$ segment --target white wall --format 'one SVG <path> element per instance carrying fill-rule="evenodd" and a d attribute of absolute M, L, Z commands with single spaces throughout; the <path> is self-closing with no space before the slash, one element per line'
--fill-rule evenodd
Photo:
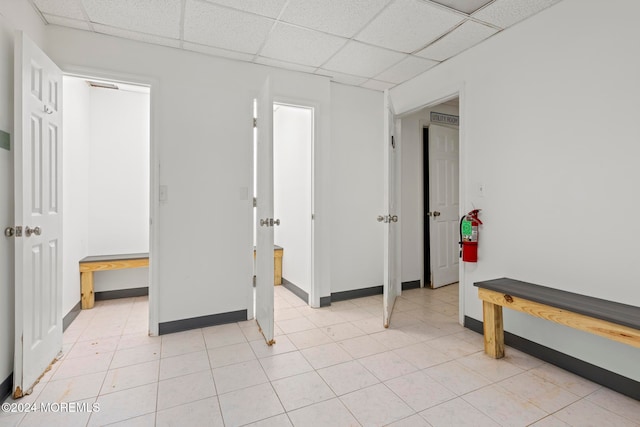
<path fill-rule="evenodd" d="M 326 78 L 209 57 L 204 55 L 52 26 L 48 32 L 51 57 L 64 69 L 89 68 L 129 77 L 125 80 L 152 80 L 152 130 L 158 142 L 157 149 L 160 165 L 159 184 L 168 186 L 168 201 L 160 203 L 157 220 L 159 252 L 153 256 L 158 266 L 157 292 L 159 303 L 159 321 L 164 322 L 247 309 L 251 300 L 252 256 L 252 209 L 249 195 L 252 184 L 252 102 L 267 74 L 272 74 L 273 95 L 308 100 L 318 105 L 316 170 L 320 175 L 320 190 L 315 192 L 318 212 L 320 270 L 315 277 L 321 288 L 320 295 L 329 295 L 329 282 L 323 277 L 329 266 L 326 232 L 330 203 L 324 200 L 329 194 L 323 180 L 329 157 L 329 82 Z"/>
<path fill-rule="evenodd" d="M 4 233 L 4 227 L 14 223 L 13 174 L 13 124 L 14 120 L 13 107 L 13 95 L 14 91 L 13 78 L 14 33 L 17 29 L 22 30 L 37 44 L 42 46 L 44 38 L 44 26 L 29 3 L 19 0 L 5 0 L 0 3 L 0 129 L 11 134 L 11 152 L 0 148 L 0 224 Z M 13 368 L 14 336 L 14 258 L 13 241 L 2 234 L 0 238 L 0 384 L 11 374 Z"/>
<path fill-rule="evenodd" d="M 63 192 L 63 315 L 67 314 L 80 300 L 80 294 L 79 261 L 88 255 L 89 239 L 89 148 L 91 137 L 90 126 L 91 92 L 85 80 L 64 76 L 63 81 L 63 174 L 62 178 Z"/>
<path fill-rule="evenodd" d="M 309 294 L 311 287 L 311 242 L 312 173 L 311 169 L 312 150 L 313 114 L 311 109 L 277 104 L 273 117 L 274 149 L 274 217 L 281 220 L 280 226 L 274 228 L 274 243 L 284 248 L 282 277 Z"/>
<path fill-rule="evenodd" d="M 640 307 L 640 270 L 636 265 L 640 253 L 630 225 L 640 208 L 637 185 L 640 180 L 638 135 L 640 58 L 635 54 L 640 32 L 635 20 L 640 12 L 640 3 L 630 0 L 603 2 L 563 1 L 391 91 L 398 112 L 408 111 L 463 87 L 461 101 L 462 195 L 464 212 L 473 204 L 483 207 L 478 264 L 465 264 L 463 288 L 465 315 L 481 320 L 481 306 L 472 282 L 504 276 Z M 506 309 L 505 328 L 510 332 L 636 380 L 640 380 L 637 349 Z M 482 198 L 476 189 L 481 182 L 486 188 Z"/>
<path fill-rule="evenodd" d="M 331 177 L 333 208 L 331 235 L 331 293 L 383 285 L 383 227 L 376 219 L 378 215 L 385 215 L 385 209 L 383 199 L 383 150 L 385 146 L 383 135 L 383 93 L 333 83 L 331 87 L 332 113 L 332 162 Z"/>
<path fill-rule="evenodd" d="M 402 139 L 401 164 L 401 203 L 402 221 L 400 221 L 401 231 L 401 282 L 421 281 L 423 272 L 424 252 L 423 240 L 424 226 L 427 221 L 424 217 L 423 184 L 423 127 L 430 125 L 430 115 L 431 111 L 447 114 L 458 115 L 458 110 L 455 106 L 447 105 L 440 105 L 433 108 L 426 108 L 401 118 Z M 425 286 L 429 284 L 430 278 L 424 277 Z"/>

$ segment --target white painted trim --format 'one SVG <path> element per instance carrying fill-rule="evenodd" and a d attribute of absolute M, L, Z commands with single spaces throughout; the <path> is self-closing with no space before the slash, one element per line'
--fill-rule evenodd
<path fill-rule="evenodd" d="M 147 76 L 119 73 L 97 69 L 68 65 L 61 67 L 64 75 L 81 78 L 95 78 L 118 82 L 146 86 L 150 87 L 150 158 L 149 219 L 150 223 L 149 246 L 149 334 L 153 336 L 159 335 L 159 297 L 160 281 L 158 257 L 159 251 L 159 188 L 160 182 L 159 141 L 160 137 L 158 113 L 160 109 L 160 85 L 158 80 Z"/>

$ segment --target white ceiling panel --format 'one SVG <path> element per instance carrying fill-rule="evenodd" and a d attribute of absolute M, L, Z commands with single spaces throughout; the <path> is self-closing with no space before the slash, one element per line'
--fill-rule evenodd
<path fill-rule="evenodd" d="M 43 14 L 44 17 L 48 24 L 57 25 L 74 28 L 83 30 L 90 31 L 91 29 L 90 25 L 85 21 L 73 19 L 52 15 L 47 14 Z"/>
<path fill-rule="evenodd" d="M 353 85 L 358 86 L 362 84 L 368 80 L 368 78 L 341 73 L 324 69 L 319 69 L 314 73 L 324 76 L 328 76 L 332 81 L 349 85 Z"/>
<path fill-rule="evenodd" d="M 375 75 L 376 80 L 380 80 L 388 82 L 401 83 L 416 76 L 438 64 L 439 62 L 408 55 L 407 58 L 376 76 Z"/>
<path fill-rule="evenodd" d="M 143 33 L 178 39 L 180 35 L 181 0 L 138 0 L 134 1 L 128 0 L 83 0 L 83 4 L 91 22 Z"/>
<path fill-rule="evenodd" d="M 34 3 L 43 14 L 48 14 L 71 18 L 79 20 L 84 20 L 85 16 L 83 12 L 80 0 L 34 0 Z"/>
<path fill-rule="evenodd" d="M 284 61 L 281 61 L 269 58 L 262 57 L 258 56 L 254 61 L 255 63 L 286 69 L 303 72 L 312 73 L 315 71 L 317 67 L 314 67 L 297 64 Z"/>
<path fill-rule="evenodd" d="M 497 0 L 471 16 L 473 17 L 498 26 L 502 28 L 506 28 L 558 2 L 560 0 Z"/>
<path fill-rule="evenodd" d="M 149 43 L 179 48 L 180 46 L 180 40 L 168 38 L 147 34 L 112 27 L 100 24 L 93 24 L 95 31 L 99 33 L 115 36 L 127 39 Z"/>
<path fill-rule="evenodd" d="M 243 53 L 204 45 L 188 42 L 184 42 L 183 47 L 184 49 L 201 53 L 214 56 L 222 57 L 230 59 L 246 61 L 251 61 L 255 55 L 251 54 Z"/>
<path fill-rule="evenodd" d="M 492 1 L 493 0 L 431 0 L 432 2 L 444 5 L 451 8 L 467 14 L 471 14 L 477 10 L 481 7 Z"/>
<path fill-rule="evenodd" d="M 184 40 L 245 53 L 257 53 L 275 22 L 271 19 L 255 15 L 213 5 L 205 2 L 194 0 L 187 0 L 184 21 Z"/>
<path fill-rule="evenodd" d="M 282 10 L 283 6 L 286 4 L 286 0 L 205 0 L 211 3 L 215 3 L 221 5 L 248 12 L 253 13 L 272 18 L 277 18 Z"/>
<path fill-rule="evenodd" d="M 357 32 L 390 2 L 389 0 L 290 0 L 281 18 L 283 21 L 350 38 Z"/>
<path fill-rule="evenodd" d="M 459 27 L 441 39 L 437 41 L 423 50 L 417 53 L 417 55 L 423 57 L 439 61 L 445 60 L 475 45 L 498 32 L 495 28 L 471 21 L 467 21 Z"/>
<path fill-rule="evenodd" d="M 286 24 L 279 22 L 269 36 L 260 54 L 262 56 L 310 66 L 318 67 L 338 51 L 347 41 L 346 39 L 320 32 Z"/>
<path fill-rule="evenodd" d="M 396 85 L 394 84 L 389 82 L 385 82 L 372 79 L 361 85 L 363 87 L 379 91 L 383 91 L 391 88 Z"/>
<path fill-rule="evenodd" d="M 379 15 L 357 35 L 355 39 L 402 52 L 410 53 L 428 44 L 462 21 L 465 16 L 419 0 L 396 0 Z"/>
<path fill-rule="evenodd" d="M 406 55 L 400 53 L 353 41 L 351 41 L 322 67 L 323 68 L 349 74 L 371 78 L 403 59 Z"/>

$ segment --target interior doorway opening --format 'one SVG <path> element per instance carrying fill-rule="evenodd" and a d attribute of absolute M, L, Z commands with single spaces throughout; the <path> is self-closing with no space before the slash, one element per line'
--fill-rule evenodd
<path fill-rule="evenodd" d="M 151 133 L 151 87 L 97 78 L 66 75 L 64 79 L 63 189 L 63 253 L 63 298 L 64 314 L 77 303 L 79 284 L 78 262 L 87 257 L 145 255 L 151 258 Z M 149 267 L 93 272 L 95 300 L 142 296 L 148 295 L 151 281 Z M 148 322 L 141 318 L 136 328 L 150 330 Z"/>
<path fill-rule="evenodd" d="M 284 286 L 308 304 L 313 284 L 313 192 L 314 108 L 293 103 L 273 102 L 273 189 L 274 217 L 277 224 L 274 228 L 274 286 Z M 253 218 L 255 226 L 253 230 L 253 243 L 255 248 L 257 241 L 257 229 L 259 225 L 256 204 L 260 202 L 257 178 L 257 143 L 257 132 L 254 127 L 254 171 L 253 175 L 254 201 Z M 254 117 L 257 117 L 257 104 L 254 102 Z M 254 263 L 254 286 L 256 268 Z"/>

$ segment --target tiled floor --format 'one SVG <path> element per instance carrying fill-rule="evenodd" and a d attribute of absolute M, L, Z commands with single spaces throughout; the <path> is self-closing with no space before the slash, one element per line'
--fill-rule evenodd
<path fill-rule="evenodd" d="M 0 414 L 0 426 L 95 426 L 99 425 L 138 426 L 380 426 L 384 425 L 403 426 L 640 426 L 640 403 L 507 347 L 507 358 L 493 361 L 482 353 L 482 337 L 457 325 L 457 285 L 434 290 L 420 289 L 407 291 L 398 299 L 390 330 L 382 328 L 381 295 L 336 303 L 324 309 L 311 309 L 281 286 L 275 292 L 277 344 L 267 348 L 253 320 L 157 337 L 147 337 L 147 300 L 142 298 L 98 302 L 93 310 L 83 311 L 64 334 L 64 356 L 22 402 L 82 402 L 99 404 L 100 412 Z"/>

